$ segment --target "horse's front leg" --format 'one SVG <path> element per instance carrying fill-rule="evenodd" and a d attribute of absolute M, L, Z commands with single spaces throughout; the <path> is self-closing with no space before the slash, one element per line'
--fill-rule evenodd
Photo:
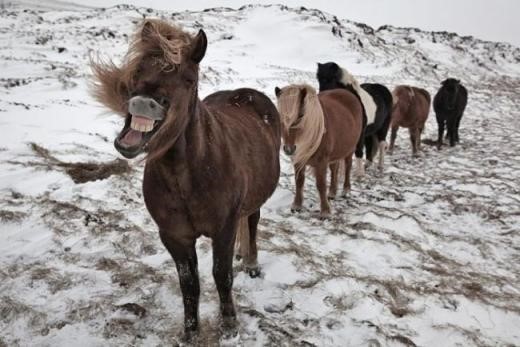
<path fill-rule="evenodd" d="M 318 164 L 315 168 L 316 185 L 320 196 L 321 207 L 320 218 L 326 218 L 330 216 L 330 206 L 328 202 L 327 195 L 327 187 L 326 183 L 327 171 L 327 163 L 324 159 L 323 162 Z"/>
<path fill-rule="evenodd" d="M 303 198 L 303 192 L 305 180 L 305 176 L 306 166 L 302 166 L 299 170 L 294 169 L 295 171 L 295 177 L 296 191 L 294 200 L 290 210 L 293 212 L 298 212 L 302 210 Z"/>
<path fill-rule="evenodd" d="M 237 322 L 236 317 L 236 313 L 232 297 L 233 275 L 233 270 L 232 266 L 234 245 L 239 222 L 238 213 L 234 213 L 226 222 L 224 228 L 212 239 L 213 257 L 213 266 L 212 270 L 219 296 L 220 302 L 220 310 L 222 318 L 222 327 L 225 334 L 235 335 Z"/>
<path fill-rule="evenodd" d="M 335 199 L 337 192 L 338 176 L 339 166 L 339 162 L 334 162 L 329 165 L 329 166 L 331 173 L 331 182 L 329 188 L 328 199 L 332 200 Z"/>
<path fill-rule="evenodd" d="M 441 117 L 437 117 L 438 129 L 438 133 L 437 148 L 440 150 L 442 146 L 443 141 L 444 125 L 444 119 Z"/>
<path fill-rule="evenodd" d="M 189 237 L 189 231 L 183 235 L 188 237 L 179 238 L 180 233 L 169 230 L 160 229 L 160 236 L 163 243 L 171 255 L 175 262 L 183 298 L 184 310 L 184 319 L 185 339 L 190 340 L 197 334 L 199 320 L 198 311 L 200 291 L 197 264 L 197 256 L 195 246 L 196 239 Z"/>

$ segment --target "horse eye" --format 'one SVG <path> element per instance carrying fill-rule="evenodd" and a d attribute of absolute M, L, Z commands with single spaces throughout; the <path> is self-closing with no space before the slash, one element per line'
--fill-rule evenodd
<path fill-rule="evenodd" d="M 158 101 L 162 106 L 167 106 L 168 104 L 168 98 L 164 96 L 163 96 L 159 98 Z"/>

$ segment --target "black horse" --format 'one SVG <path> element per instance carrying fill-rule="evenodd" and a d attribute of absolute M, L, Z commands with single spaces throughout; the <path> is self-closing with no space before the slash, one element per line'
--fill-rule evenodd
<path fill-rule="evenodd" d="M 333 62 L 329 62 L 324 64 L 318 63 L 317 78 L 319 82 L 319 92 L 331 89 L 340 88 L 349 90 L 355 94 L 360 100 L 363 106 L 364 112 L 364 125 L 362 134 L 355 153 L 356 157 L 360 163 L 363 156 L 363 144 L 366 149 L 366 158 L 369 165 L 371 162 L 379 149 L 379 160 L 378 167 L 382 172 L 384 165 L 384 156 L 386 148 L 386 138 L 391 121 L 392 107 L 393 102 L 391 92 L 384 86 L 380 84 L 366 83 L 360 85 L 357 81 L 347 70 L 342 68 L 337 64 Z M 362 166 L 358 166 L 361 175 L 362 173 Z"/>
<path fill-rule="evenodd" d="M 459 79 L 449 78 L 441 83 L 442 85 L 434 98 L 433 104 L 438 125 L 438 140 L 437 147 L 440 149 L 442 145 L 445 124 L 447 127 L 447 137 L 449 140 L 450 146 L 454 146 L 459 140 L 459 127 L 461 119 L 467 103 L 467 89 L 461 84 Z"/>

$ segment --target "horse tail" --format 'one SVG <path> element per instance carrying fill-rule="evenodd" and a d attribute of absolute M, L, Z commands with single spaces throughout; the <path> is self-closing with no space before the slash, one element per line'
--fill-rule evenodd
<path fill-rule="evenodd" d="M 431 98 L 430 93 L 426 90 L 421 88 L 417 88 L 417 89 L 426 99 L 429 105 L 431 104 Z"/>
<path fill-rule="evenodd" d="M 249 255 L 250 235 L 249 224 L 247 215 L 240 218 L 238 224 L 236 239 L 235 245 L 236 255 L 237 258 L 247 259 Z"/>
<path fill-rule="evenodd" d="M 397 88 L 392 91 L 392 106 L 398 105 L 397 104 L 399 101 L 398 90 Z"/>

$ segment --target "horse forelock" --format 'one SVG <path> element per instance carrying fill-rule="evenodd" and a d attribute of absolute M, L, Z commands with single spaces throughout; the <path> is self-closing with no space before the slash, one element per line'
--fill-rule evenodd
<path fill-rule="evenodd" d="M 143 59 L 152 56 L 154 60 L 154 64 L 158 66 L 164 71 L 169 71 L 178 67 L 183 61 L 190 48 L 192 36 L 178 27 L 162 20 L 152 19 L 147 19 L 136 31 L 130 43 L 129 48 L 120 66 L 115 65 L 111 60 L 94 59 L 91 57 L 90 65 L 94 76 L 91 86 L 91 93 L 99 102 L 118 114 L 125 116 L 127 112 L 126 106 L 128 95 L 133 83 L 135 75 Z M 142 31 L 147 27 L 146 36 Z"/>
<path fill-rule="evenodd" d="M 147 19 L 135 33 L 125 58 L 127 67 L 130 71 L 136 68 L 142 59 L 146 56 L 153 56 L 155 64 L 160 65 L 162 70 L 170 70 L 179 66 L 185 59 L 190 47 L 190 44 L 193 38 L 190 34 L 184 31 L 179 27 L 162 20 L 152 19 Z"/>
<path fill-rule="evenodd" d="M 296 150 L 293 158 L 293 162 L 297 170 L 302 168 L 316 151 L 320 145 L 323 136 L 326 131 L 323 111 L 316 90 L 311 86 L 304 84 L 302 85 L 293 85 L 283 88 L 278 103 L 283 124 L 286 129 L 290 128 L 298 118 L 300 112 L 301 93 L 305 88 L 305 97 L 303 103 L 303 117 L 298 123 L 297 127 L 296 144 Z M 289 114 L 285 113 L 290 110 Z"/>

